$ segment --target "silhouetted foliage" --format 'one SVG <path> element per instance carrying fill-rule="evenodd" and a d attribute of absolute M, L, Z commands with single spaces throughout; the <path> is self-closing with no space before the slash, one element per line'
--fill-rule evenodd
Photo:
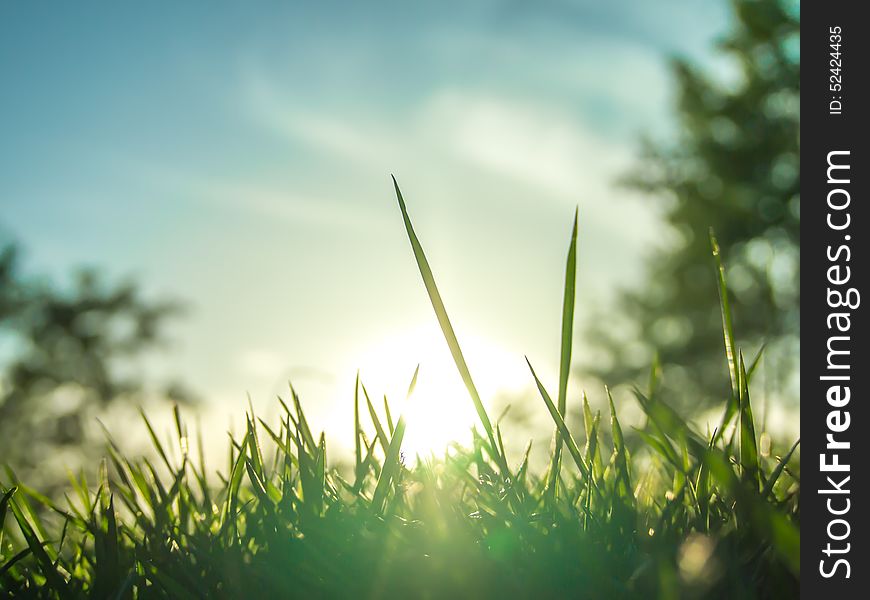
<path fill-rule="evenodd" d="M 95 430 L 97 416 L 121 399 L 136 400 L 143 387 L 142 377 L 129 367 L 129 362 L 163 343 L 162 330 L 166 318 L 178 311 L 179 306 L 173 303 L 146 301 L 135 283 L 106 284 L 93 269 L 76 272 L 71 289 L 62 289 L 44 280 L 28 277 L 20 272 L 17 247 L 8 244 L 0 253 L 0 339 L 4 341 L 0 400 L 0 462 L 10 465 L 21 474 L 31 474 L 39 480 L 54 477 L 44 469 L 46 459 L 61 450 L 85 454 L 104 445 L 103 437 L 88 435 Z M 188 396 L 177 383 L 165 392 L 177 400 L 186 400 Z M 70 463 L 71 455 L 61 462 Z"/>
<path fill-rule="evenodd" d="M 607 381 L 622 381 L 645 372 L 655 347 L 667 375 L 668 387 L 679 387 L 695 406 L 705 406 L 727 394 L 728 381 L 720 375 L 723 351 L 720 316 L 710 300 L 717 292 L 708 231 L 712 225 L 722 248 L 736 324 L 745 346 L 757 348 L 766 343 L 764 368 L 769 385 L 780 387 L 795 370 L 799 353 L 799 228 L 800 224 L 799 167 L 799 8 L 778 0 L 733 0 L 735 27 L 720 45 L 722 59 L 728 59 L 737 76 L 721 82 L 684 60 L 674 60 L 673 71 L 677 84 L 678 135 L 671 143 L 645 143 L 643 159 L 627 180 L 631 186 L 644 191 L 661 206 L 675 238 L 649 255 L 646 281 L 621 296 L 618 306 L 607 310 L 625 315 L 634 328 L 630 336 L 643 342 L 643 353 L 597 324 L 593 339 L 605 339 L 607 364 L 597 372 Z M 685 394 L 685 389 L 696 389 L 696 394 Z"/>

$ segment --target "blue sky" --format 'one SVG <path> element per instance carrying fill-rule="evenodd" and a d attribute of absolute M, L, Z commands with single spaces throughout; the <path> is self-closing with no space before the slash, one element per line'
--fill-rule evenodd
<path fill-rule="evenodd" d="M 612 185 L 633 161 L 640 133 L 667 136 L 673 126 L 667 57 L 677 53 L 715 66 L 710 43 L 728 28 L 727 5 L 719 1 L 670 0 L 654 2 L 239 3 L 235 2 L 63 3 L 9 2 L 0 3 L 0 228 L 25 247 L 27 268 L 61 278 L 75 265 L 96 265 L 114 277 L 135 276 L 150 294 L 187 300 L 192 312 L 172 331 L 173 349 L 150 366 L 156 374 L 180 376 L 210 401 L 211 412 L 222 416 L 242 408 L 247 391 L 264 407 L 290 376 L 325 422 L 343 399 L 357 366 L 374 373 L 373 389 L 399 390 L 421 356 L 437 363 L 431 311 L 416 272 L 389 182 L 390 172 L 397 175 L 460 336 L 479 343 L 478 369 L 494 378 L 511 372 L 524 353 L 551 367 L 557 361 L 562 269 L 573 208 L 581 211 L 578 322 L 638 274 L 645 249 L 663 239 L 650 203 Z"/>

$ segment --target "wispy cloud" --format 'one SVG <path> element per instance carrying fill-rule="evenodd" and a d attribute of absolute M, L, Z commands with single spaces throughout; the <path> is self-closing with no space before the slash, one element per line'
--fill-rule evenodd
<path fill-rule="evenodd" d="M 616 173 L 627 164 L 631 154 L 630 146 L 612 141 L 586 128 L 581 120 L 543 106 L 525 104 L 487 95 L 466 93 L 459 90 L 445 90 L 435 95 L 423 110 L 419 121 L 430 136 L 443 141 L 445 150 L 461 161 L 468 161 L 482 168 L 492 170 L 501 176 L 529 183 L 553 195 L 575 197 L 580 193 L 607 183 L 608 176 Z"/>

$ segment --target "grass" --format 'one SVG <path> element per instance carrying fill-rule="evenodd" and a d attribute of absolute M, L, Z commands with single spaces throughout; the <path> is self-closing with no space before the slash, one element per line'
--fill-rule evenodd
<path fill-rule="evenodd" d="M 230 438 L 227 461 L 217 480 L 209 476 L 199 439 L 195 452 L 180 412 L 175 412 L 177 452 L 164 447 L 144 414 L 143 419 L 154 445 L 156 459 L 124 457 L 108 433 L 107 455 L 96 483 L 73 477 L 66 504 L 61 506 L 19 481 L 9 467 L 0 494 L 0 590 L 6 597 L 177 598 L 406 598 L 795 598 L 799 587 L 799 474 L 789 464 L 798 443 L 780 459 L 760 454 L 749 393 L 757 356 L 747 367 L 733 334 L 726 282 L 714 236 L 711 240 L 719 287 L 730 396 L 724 399 L 720 427 L 704 434 L 694 430 L 660 392 L 658 367 L 653 365 L 647 386 L 634 394 L 645 415 L 645 425 L 626 435 L 608 390 L 610 428 L 585 397 L 569 391 L 574 302 L 577 226 L 576 214 L 567 260 L 563 305 L 559 384 L 555 402 L 529 363 L 530 375 L 554 423 L 554 442 L 548 468 L 542 473 L 530 473 L 528 448 L 518 465 L 510 465 L 499 424 L 492 424 L 479 395 L 397 184 L 396 194 L 413 252 L 442 331 L 481 422 L 470 446 L 408 465 L 400 455 L 406 416 L 394 422 L 387 403 L 383 423 L 359 381 L 354 401 L 354 466 L 349 476 L 328 465 L 324 435 L 314 436 L 297 393 L 291 388 L 280 422 L 268 424 L 249 411 L 242 437 Z M 577 402 L 585 417 L 582 431 L 571 431 L 564 420 L 570 402 Z M 415 372 L 407 393 L 413 402 Z"/>

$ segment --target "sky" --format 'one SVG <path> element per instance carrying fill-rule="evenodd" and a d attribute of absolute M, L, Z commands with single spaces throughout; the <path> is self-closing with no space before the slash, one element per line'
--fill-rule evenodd
<path fill-rule="evenodd" d="M 146 367 L 157 377 L 179 377 L 203 398 L 206 417 L 219 429 L 246 407 L 246 397 L 268 414 L 290 379 L 322 428 L 347 419 L 357 368 L 374 398 L 401 395 L 417 362 L 422 363 L 420 387 L 436 400 L 459 386 L 410 251 L 389 177 L 396 175 L 478 384 L 488 397 L 530 386 L 522 355 L 527 354 L 547 381 L 556 379 L 564 260 L 574 208 L 580 211 L 577 362 L 583 362 L 582 321 L 642 273 L 643 256 L 664 238 L 654 204 L 614 184 L 636 160 L 640 135 L 668 136 L 674 127 L 668 58 L 676 54 L 716 67 L 711 45 L 730 23 L 726 3 L 718 0 L 665 0 L 654 2 L 297 2 L 0 3 L 0 231 L 23 246 L 26 270 L 66 281 L 75 266 L 96 266 L 112 278 L 134 277 L 152 298 L 177 298 L 188 304 L 188 314 L 170 327 L 171 348 Z M 464 423 L 458 404 L 419 417 L 448 426 Z"/>

